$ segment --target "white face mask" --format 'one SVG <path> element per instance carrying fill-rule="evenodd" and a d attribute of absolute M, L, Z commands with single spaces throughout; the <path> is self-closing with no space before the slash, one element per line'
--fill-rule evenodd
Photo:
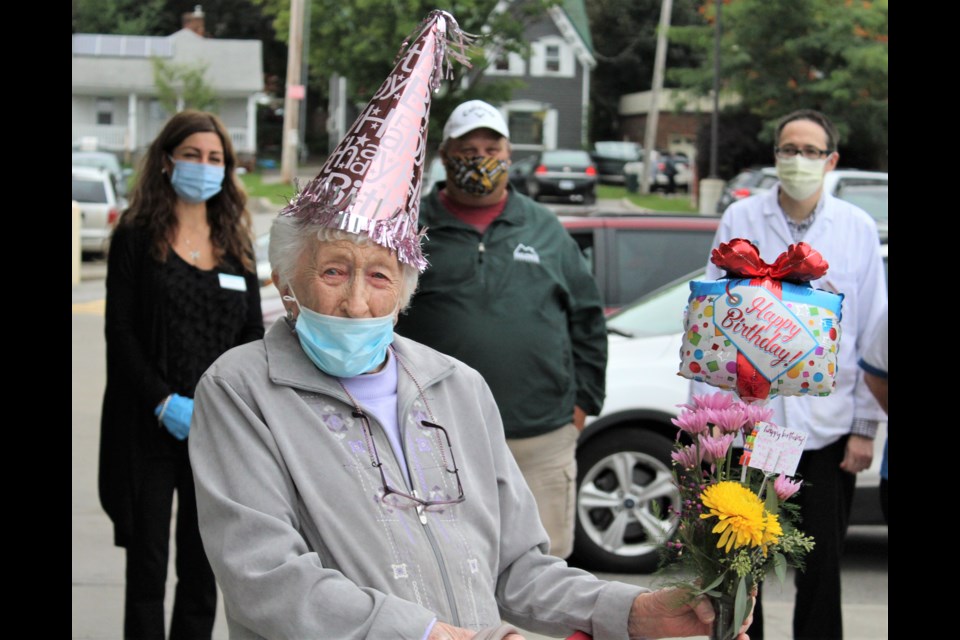
<path fill-rule="evenodd" d="M 791 158 L 778 158 L 776 162 L 777 174 L 784 192 L 795 200 L 804 200 L 816 193 L 823 183 L 824 168 L 828 158 L 822 158 L 813 160 L 805 158 L 800 153 Z"/>

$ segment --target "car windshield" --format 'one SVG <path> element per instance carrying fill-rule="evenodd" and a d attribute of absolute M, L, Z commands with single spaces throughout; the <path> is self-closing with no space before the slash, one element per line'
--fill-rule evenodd
<path fill-rule="evenodd" d="M 545 151 L 542 156 L 542 163 L 549 165 L 556 165 L 560 164 L 564 165 L 585 166 L 592 164 L 589 154 L 584 151 L 577 151 L 573 150 L 567 151 L 561 150 Z"/>
<path fill-rule="evenodd" d="M 606 156 L 631 161 L 635 161 L 640 159 L 639 146 L 632 142 L 605 141 L 595 142 L 595 149 L 596 153 Z"/>
<path fill-rule="evenodd" d="M 657 290 L 626 308 L 610 316 L 607 320 L 608 331 L 614 333 L 631 337 L 646 337 L 675 334 L 683 332 L 683 312 L 690 294 L 689 281 L 704 277 L 704 270 L 699 270 L 673 282 Z"/>
<path fill-rule="evenodd" d="M 728 188 L 733 189 L 748 185 L 758 172 L 750 171 L 745 171 L 737 175 L 729 181 Z"/>
<path fill-rule="evenodd" d="M 778 182 L 778 177 L 774 175 L 763 175 L 759 180 L 756 187 L 758 189 L 768 189 L 772 188 L 775 183 Z"/>
<path fill-rule="evenodd" d="M 841 198 L 856 205 L 868 213 L 878 222 L 886 223 L 888 219 L 888 185 L 874 184 L 876 185 L 844 185 L 837 195 Z"/>
<path fill-rule="evenodd" d="M 120 164 L 116 157 L 106 154 L 89 154 L 74 152 L 72 158 L 72 164 L 75 166 L 85 166 L 103 169 L 114 172 L 119 175 L 121 171 Z"/>
<path fill-rule="evenodd" d="M 105 183 L 101 180 L 86 180 L 77 178 L 73 178 L 72 199 L 79 202 L 94 203 L 107 203 L 107 198 Z"/>

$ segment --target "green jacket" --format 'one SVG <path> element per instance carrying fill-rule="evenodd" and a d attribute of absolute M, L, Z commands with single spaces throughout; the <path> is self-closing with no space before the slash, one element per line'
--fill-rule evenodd
<path fill-rule="evenodd" d="M 419 288 L 408 311 L 400 316 L 396 332 L 459 359 L 480 372 L 489 385 L 500 410 L 507 438 L 533 437 L 556 429 L 571 422 L 575 403 L 591 415 L 598 415 L 604 400 L 607 345 L 604 311 L 598 287 L 578 246 L 551 211 L 511 189 L 505 209 L 482 234 L 448 213 L 437 196 L 441 183 L 421 202 L 420 225 L 428 230 L 423 249 L 430 265 L 421 277 Z"/>

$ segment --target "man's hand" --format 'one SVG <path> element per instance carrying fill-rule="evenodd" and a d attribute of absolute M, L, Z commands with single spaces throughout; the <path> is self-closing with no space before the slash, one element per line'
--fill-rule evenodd
<path fill-rule="evenodd" d="M 628 622 L 628 633 L 631 638 L 672 638 L 710 635 L 712 623 L 715 617 L 714 609 L 708 598 L 701 596 L 688 603 L 689 593 L 672 587 L 638 595 L 634 601 L 630 611 Z M 750 640 L 745 632 L 752 622 L 753 616 L 752 611 L 755 600 L 755 591 L 751 598 L 751 611 L 741 627 L 737 640 Z"/>
<path fill-rule="evenodd" d="M 574 411 L 573 423 L 578 431 L 582 431 L 584 427 L 587 415 L 585 411 L 575 404 Z"/>
<path fill-rule="evenodd" d="M 873 456 L 874 440 L 862 436 L 851 434 L 848 439 L 845 452 L 844 458 L 840 465 L 841 469 L 854 474 L 869 468 L 872 462 Z"/>

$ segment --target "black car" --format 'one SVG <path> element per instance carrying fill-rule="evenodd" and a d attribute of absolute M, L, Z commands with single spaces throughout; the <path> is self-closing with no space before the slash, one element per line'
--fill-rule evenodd
<path fill-rule="evenodd" d="M 635 142 L 627 141 L 597 141 L 590 155 L 597 168 L 600 182 L 607 184 L 625 184 L 626 180 L 625 167 L 626 163 L 642 161 L 643 157 L 642 146 Z"/>
<path fill-rule="evenodd" d="M 556 149 L 538 152 L 513 163 L 510 170 L 510 182 L 516 190 L 538 201 L 548 199 L 586 204 L 594 204 L 597 198 L 596 191 L 598 179 L 597 169 L 588 152 L 574 149 Z"/>

